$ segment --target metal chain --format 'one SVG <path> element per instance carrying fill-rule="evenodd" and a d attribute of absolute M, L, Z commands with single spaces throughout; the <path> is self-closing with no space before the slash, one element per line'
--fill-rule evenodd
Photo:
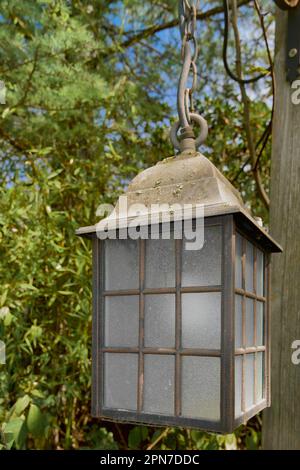
<path fill-rule="evenodd" d="M 179 0 L 179 23 L 182 42 L 181 56 L 183 64 L 178 87 L 177 98 L 177 105 L 179 120 L 172 128 L 170 134 L 172 143 L 176 149 L 181 150 L 196 148 L 200 146 L 207 136 L 207 123 L 201 116 L 195 113 L 193 98 L 193 94 L 197 87 L 197 69 L 198 47 L 196 36 L 197 18 L 197 11 L 199 7 L 200 0 Z M 195 139 L 193 128 L 193 124 L 198 124 L 200 127 L 200 135 Z M 181 130 L 181 142 L 179 142 L 177 135 L 180 128 Z M 188 87 L 188 82 L 191 77 L 191 88 Z"/>

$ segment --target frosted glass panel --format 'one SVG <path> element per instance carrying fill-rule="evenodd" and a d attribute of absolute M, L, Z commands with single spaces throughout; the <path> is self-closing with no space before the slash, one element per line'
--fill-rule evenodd
<path fill-rule="evenodd" d="M 126 410 L 136 410 L 137 406 L 137 388 L 138 366 L 138 354 L 128 354 L 106 353 L 104 356 L 104 406 L 110 408 L 114 408 Z"/>
<path fill-rule="evenodd" d="M 106 297 L 105 300 L 105 346 L 116 347 L 133 347 L 138 346 L 139 338 L 139 296 L 128 296 Z"/>
<path fill-rule="evenodd" d="M 256 304 L 256 344 L 261 347 L 264 343 L 264 303 L 262 302 L 257 301 Z"/>
<path fill-rule="evenodd" d="M 236 295 L 235 298 L 235 348 L 239 348 L 243 347 L 243 342 L 242 323 L 242 305 L 243 297 L 239 295 Z"/>
<path fill-rule="evenodd" d="M 246 316 L 245 320 L 246 328 L 246 346 L 253 346 L 254 344 L 254 300 L 249 298 L 246 298 Z"/>
<path fill-rule="evenodd" d="M 263 398 L 263 394 L 264 374 L 264 353 L 262 352 L 258 352 L 260 353 L 257 353 L 257 368 L 256 389 L 256 402 L 260 402 Z"/>
<path fill-rule="evenodd" d="M 105 240 L 105 290 L 139 289 L 139 256 L 138 241 L 128 239 L 126 240 Z"/>
<path fill-rule="evenodd" d="M 145 347 L 175 347 L 175 294 L 158 294 L 154 295 L 145 295 Z"/>
<path fill-rule="evenodd" d="M 242 288 L 242 238 L 237 232 L 236 237 L 236 254 L 235 273 L 235 284 L 237 288 Z"/>
<path fill-rule="evenodd" d="M 221 293 L 192 293 L 190 294 L 182 294 L 182 346 L 185 348 L 195 348 L 220 349 L 221 316 Z"/>
<path fill-rule="evenodd" d="M 254 403 L 254 365 L 255 355 L 253 354 L 246 354 L 244 358 L 245 364 L 245 403 L 246 409 L 248 409 L 252 407 Z"/>
<path fill-rule="evenodd" d="M 235 416 L 237 417 L 241 415 L 242 411 L 241 403 L 242 397 L 242 363 L 243 359 L 242 356 L 236 356 L 235 359 Z"/>
<path fill-rule="evenodd" d="M 220 419 L 220 358 L 192 357 L 182 356 L 182 415 L 189 417 L 216 420 Z"/>
<path fill-rule="evenodd" d="M 264 295 L 264 254 L 258 249 L 257 248 L 256 255 L 256 267 L 257 271 L 256 276 L 256 291 L 257 295 L 262 296 Z"/>
<path fill-rule="evenodd" d="M 157 240 L 149 240 L 146 241 L 146 268 L 145 279 L 146 287 L 151 288 L 175 287 L 175 244 L 174 240 L 165 240 L 161 239 Z"/>
<path fill-rule="evenodd" d="M 250 242 L 246 241 L 246 265 L 245 282 L 246 290 L 250 292 L 253 292 L 254 288 L 253 282 L 254 268 L 254 250 L 253 246 Z"/>
<path fill-rule="evenodd" d="M 205 239 L 203 248 L 199 250 L 185 250 L 185 244 L 183 240 L 182 268 L 182 286 L 196 286 L 221 285 L 221 265 L 222 243 L 222 226 L 204 227 L 204 239 Z"/>
<path fill-rule="evenodd" d="M 175 364 L 175 356 L 155 355 L 147 355 L 144 356 L 145 360 L 145 368 L 144 375 L 145 379 L 144 390 L 144 411 L 148 413 L 153 413 L 173 415 L 174 413 L 174 386 Z"/>

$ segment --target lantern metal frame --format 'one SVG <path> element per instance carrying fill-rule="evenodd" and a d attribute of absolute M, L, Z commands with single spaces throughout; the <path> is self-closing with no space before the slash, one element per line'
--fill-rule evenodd
<path fill-rule="evenodd" d="M 104 289 L 104 242 L 98 239 L 96 235 L 92 235 L 93 245 L 93 332 L 92 367 L 93 372 L 92 405 L 92 415 L 108 420 L 160 425 L 183 426 L 221 432 L 230 432 L 266 407 L 270 405 L 270 386 L 269 319 L 270 312 L 268 297 L 234 287 L 235 271 L 235 234 L 239 233 L 262 251 L 265 256 L 264 276 L 265 287 L 269 282 L 269 253 L 251 239 L 235 214 L 205 218 L 205 228 L 218 225 L 222 227 L 222 277 L 221 284 L 215 286 L 181 287 L 181 248 L 182 240 L 175 240 L 176 260 L 176 286 L 172 288 L 144 288 L 145 260 L 145 240 L 139 239 L 139 289 L 108 291 Z M 181 415 L 181 360 L 182 356 L 217 357 L 221 359 L 220 396 L 220 422 L 185 417 Z M 181 332 L 181 293 L 199 293 L 218 292 L 222 293 L 221 308 L 221 350 L 210 349 L 181 348 L 180 344 Z M 104 358 L 105 353 L 133 353 L 139 356 L 137 388 L 137 411 L 127 411 L 105 408 L 101 401 L 104 396 L 103 386 L 104 378 Z M 174 416 L 168 416 L 143 412 L 144 362 L 144 354 L 175 355 L 175 383 Z M 139 344 L 138 348 L 122 347 L 104 347 L 104 301 L 106 296 L 139 295 Z M 143 346 L 144 328 L 144 296 L 148 294 L 175 294 L 176 340 L 176 348 L 151 348 Z M 242 415 L 236 418 L 234 412 L 235 395 L 234 366 L 235 356 L 259 352 L 265 352 L 263 401 L 246 412 L 245 407 Z M 234 315 L 235 304 L 234 300 L 235 294 L 261 301 L 266 305 L 264 317 L 264 345 L 235 350 L 234 341 L 235 336 Z M 256 261 L 254 261 L 254 286 L 256 286 Z M 245 261 L 243 261 L 243 284 L 245 287 Z M 244 395 L 245 379 L 243 371 L 242 396 Z M 254 309 L 254 332 L 256 332 L 256 313 Z M 243 314 L 243 331 L 245 331 L 245 314 Z M 256 376 L 256 360 L 255 362 L 254 378 Z M 269 292 L 268 286 L 265 291 Z"/>
<path fill-rule="evenodd" d="M 161 199 L 165 202 L 172 202 L 178 198 L 175 191 L 179 183 L 183 193 L 179 199 L 181 203 L 192 200 L 196 202 L 202 201 L 205 207 L 204 228 L 219 225 L 222 229 L 222 264 L 221 284 L 214 286 L 182 287 L 181 282 L 181 266 L 182 240 L 175 240 L 176 287 L 150 289 L 145 287 L 145 240 L 139 239 L 139 288 L 134 290 L 106 291 L 104 287 L 104 241 L 98 238 L 96 226 L 84 227 L 78 230 L 76 234 L 91 238 L 93 242 L 93 323 L 92 368 L 93 372 L 92 385 L 92 415 L 107 420 L 162 426 L 174 426 L 194 428 L 223 433 L 229 433 L 263 409 L 270 405 L 270 309 L 269 305 L 270 287 L 270 252 L 281 252 L 281 248 L 270 236 L 251 216 L 243 205 L 237 192 L 218 170 L 202 155 L 196 152 L 185 152 L 175 158 L 167 160 L 141 173 L 132 181 L 126 193 L 131 203 L 139 201 L 150 203 Z M 220 357 L 220 421 L 182 416 L 181 411 L 181 358 L 186 356 L 209 357 Z M 181 347 L 181 294 L 197 292 L 221 292 L 221 349 L 198 349 Z M 133 411 L 107 408 L 103 406 L 104 394 L 104 354 L 111 353 L 138 354 L 137 410 Z M 174 415 L 152 414 L 143 411 L 144 357 L 148 354 L 166 354 L 175 356 L 174 407 Z M 106 347 L 104 343 L 104 299 L 113 295 L 139 295 L 139 347 Z M 145 298 L 146 294 L 175 294 L 175 348 L 150 348 L 144 346 L 144 316 Z M 245 356 L 250 353 L 255 355 L 254 368 L 254 396 L 255 398 L 257 353 L 264 353 L 263 399 L 249 409 L 245 408 Z M 245 346 L 245 302 L 247 298 L 254 299 L 254 346 L 235 350 L 235 294 L 242 296 L 243 343 Z M 242 415 L 235 417 L 235 356 L 243 356 L 242 367 Z M 249 240 L 254 247 L 253 292 L 246 291 L 245 281 L 245 240 Z M 241 234 L 243 241 L 242 270 L 242 288 L 235 288 L 236 234 Z M 264 253 L 264 291 L 262 297 L 256 293 L 256 256 L 257 248 Z M 264 303 L 264 337 L 263 346 L 256 346 L 256 301 Z M 119 214 L 117 219 L 120 227 L 122 218 Z M 160 185 L 155 184 L 159 175 Z"/>

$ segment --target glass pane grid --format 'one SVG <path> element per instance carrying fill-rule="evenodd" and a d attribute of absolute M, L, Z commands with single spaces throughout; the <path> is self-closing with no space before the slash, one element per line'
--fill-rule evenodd
<path fill-rule="evenodd" d="M 236 298 L 235 309 L 235 416 L 238 417 L 260 403 L 265 398 L 265 353 L 266 349 L 265 344 L 265 309 L 266 305 L 265 286 L 262 280 L 264 271 L 264 255 L 255 245 L 251 245 L 249 241 L 239 235 L 241 240 L 236 249 L 236 267 L 241 256 L 241 268 L 236 275 L 236 281 L 235 294 Z M 238 281 L 241 274 L 241 282 Z"/>
<path fill-rule="evenodd" d="M 187 287 L 203 285 L 204 286 L 217 285 L 221 285 L 222 242 L 222 225 L 204 226 L 204 243 L 202 248 L 198 250 L 189 250 L 185 248 L 186 239 L 183 240 L 181 254 L 181 285 Z"/>
<path fill-rule="evenodd" d="M 175 293 L 179 289 L 173 288 L 149 288 L 145 287 L 144 289 L 140 290 L 141 289 L 117 290 L 109 290 L 103 291 L 102 296 L 112 296 L 133 295 L 137 295 L 141 293 L 146 294 L 165 294 L 163 293 L 170 294 Z M 181 293 L 191 293 L 222 292 L 222 285 L 216 285 L 214 286 L 200 286 L 184 287 L 180 287 L 179 290 Z M 257 298 L 260 300 L 260 297 Z"/>
<path fill-rule="evenodd" d="M 145 286 L 148 288 L 157 288 L 161 287 L 166 288 L 170 288 L 175 287 L 175 240 L 166 240 L 162 239 L 154 240 L 150 239 L 145 242 L 146 247 L 145 260 Z"/>
<path fill-rule="evenodd" d="M 175 281 L 175 286 L 172 278 L 164 277 L 161 282 L 156 282 L 154 276 L 147 266 L 147 246 L 145 240 L 139 240 L 139 246 L 134 255 L 138 261 L 138 276 L 134 276 L 138 281 L 138 286 L 128 285 L 127 289 L 121 289 L 122 285 L 105 282 L 102 295 L 113 302 L 121 303 L 132 296 L 139 296 L 138 331 L 130 334 L 127 347 L 117 337 L 109 342 L 102 338 L 100 348 L 104 360 L 110 367 L 104 366 L 104 381 L 107 382 L 110 376 L 108 371 L 111 370 L 111 381 L 114 380 L 112 371 L 118 369 L 118 364 L 111 368 L 109 357 L 122 360 L 126 358 L 132 368 L 125 373 L 131 378 L 125 381 L 125 388 L 131 386 L 131 397 L 128 403 L 127 409 L 142 413 L 162 414 L 181 417 L 190 413 L 182 413 L 188 404 L 183 404 L 183 360 L 190 364 L 197 359 L 202 365 L 207 361 L 213 361 L 219 371 L 214 380 L 218 382 L 215 392 L 215 399 L 216 403 L 213 415 L 205 416 L 206 410 L 195 412 L 194 416 L 205 419 L 220 420 L 220 391 L 221 345 L 208 342 L 201 347 L 197 344 L 182 344 L 182 299 L 184 295 L 204 294 L 209 297 L 213 292 L 221 298 L 222 287 L 221 280 L 217 275 L 206 285 L 187 284 L 182 287 L 182 240 L 175 240 Z M 162 310 L 155 307 L 155 303 L 160 302 L 159 297 L 174 297 L 175 302 L 171 301 L 174 312 L 174 318 L 171 309 L 167 326 L 174 329 L 174 334 L 161 337 L 157 336 L 160 314 Z M 121 395 L 110 398 L 106 392 L 103 405 L 107 408 L 126 408 L 121 402 Z M 158 317 L 156 325 L 152 323 L 154 328 L 153 332 L 149 331 L 150 318 L 149 311 L 150 300 L 153 300 L 155 312 Z M 160 386 L 165 397 L 165 405 L 159 408 L 155 400 L 155 394 Z M 114 337 L 113 333 L 105 324 L 103 334 L 106 330 L 106 336 Z M 129 321 L 127 310 L 124 318 L 124 329 Z M 136 373 L 134 377 L 132 364 L 135 364 Z M 210 386 L 214 388 L 213 380 L 212 373 Z M 173 369 L 174 375 L 169 371 Z M 128 358 L 134 358 L 134 362 Z"/>

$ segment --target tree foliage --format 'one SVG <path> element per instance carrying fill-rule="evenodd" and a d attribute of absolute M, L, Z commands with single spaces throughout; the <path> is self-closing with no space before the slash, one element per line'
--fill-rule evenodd
<path fill-rule="evenodd" d="M 91 346 L 91 255 L 89 243 L 75 237 L 75 228 L 95 222 L 96 209 L 101 202 L 113 202 L 129 181 L 139 170 L 173 154 L 168 138 L 168 127 L 175 118 L 175 95 L 180 63 L 177 27 L 166 27 L 156 32 L 157 25 L 167 25 L 177 14 L 177 1 L 95 0 L 1 0 L 0 31 L 0 78 L 6 85 L 6 103 L 1 106 L 0 138 L 1 144 L 0 252 L 1 256 L 0 285 L 0 337 L 6 344 L 7 362 L 1 366 L 0 385 L 1 448 L 67 449 L 72 448 L 147 448 L 180 449 L 257 448 L 260 443 L 260 423 L 255 419 L 248 428 L 242 427 L 235 435 L 218 436 L 196 431 L 168 429 L 164 431 L 148 428 L 107 424 L 90 418 Z M 201 55 L 199 60 L 200 80 L 198 108 L 209 122 L 210 134 L 203 151 L 236 185 L 256 214 L 267 218 L 267 212 L 259 198 L 250 165 L 239 88 L 225 74 L 221 58 L 223 18 L 221 13 L 210 14 L 223 3 L 216 1 L 202 2 L 206 17 L 199 22 Z M 249 0 L 240 10 L 240 26 L 247 33 L 242 38 L 246 74 L 268 66 L 257 18 Z M 257 142 L 270 118 L 271 87 L 269 79 L 250 87 L 251 125 Z M 268 191 L 270 148 L 269 142 L 260 160 L 262 181 Z M 272 14 L 267 19 L 268 34 L 272 42 Z"/>

